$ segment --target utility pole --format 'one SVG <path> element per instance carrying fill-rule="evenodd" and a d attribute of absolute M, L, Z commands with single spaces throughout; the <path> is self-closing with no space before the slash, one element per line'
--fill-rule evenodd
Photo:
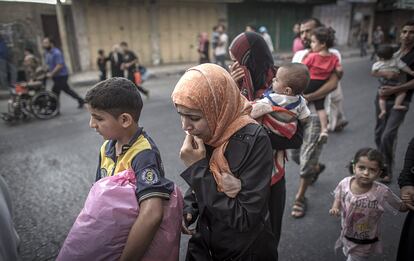
<path fill-rule="evenodd" d="M 59 33 L 61 40 L 62 47 L 62 51 L 64 56 L 66 65 L 69 71 L 69 73 L 73 73 L 72 66 L 72 62 L 71 58 L 68 44 L 66 27 L 63 9 L 62 4 L 60 0 L 56 0 L 56 9 L 58 25 L 59 29 Z"/>
<path fill-rule="evenodd" d="M 157 0 L 152 0 L 149 2 L 150 24 L 150 30 L 151 48 L 152 56 L 151 54 L 152 64 L 154 65 L 158 65 L 161 63 L 160 46 L 159 44 L 160 42 L 158 20 L 159 4 Z"/>

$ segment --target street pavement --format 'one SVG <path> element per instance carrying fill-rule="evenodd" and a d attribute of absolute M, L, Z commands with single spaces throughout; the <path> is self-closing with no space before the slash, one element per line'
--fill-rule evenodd
<path fill-rule="evenodd" d="M 0 173 L 9 185 L 14 203 L 14 218 L 17 230 L 22 239 L 21 252 L 23 260 L 54 260 L 62 243 L 82 206 L 95 177 L 99 147 L 103 139 L 88 127 L 89 115 L 85 109 L 78 110 L 76 101 L 62 93 L 61 98 L 62 105 L 61 115 L 54 119 L 45 121 L 33 120 L 12 125 L 0 121 Z M 332 191 L 340 180 L 348 175 L 345 167 L 357 149 L 366 146 L 374 146 L 373 132 L 375 119 L 374 110 L 374 98 L 378 82 L 370 76 L 371 63 L 367 59 L 349 58 L 344 61 L 345 76 L 342 82 L 344 91 L 346 114 L 350 123 L 342 133 L 331 134 L 329 140 L 322 153 L 321 160 L 326 165 L 326 169 L 319 179 L 308 191 L 308 210 L 305 217 L 296 220 L 290 217 L 291 207 L 298 184 L 298 167 L 292 162 L 287 163 L 287 197 L 282 234 L 279 251 L 281 261 L 346 260 L 341 253 L 335 254 L 334 245 L 340 231 L 340 219 L 329 216 L 328 212 L 333 200 Z M 152 92 L 149 100 L 144 99 L 144 107 L 140 123 L 156 142 L 161 152 L 167 177 L 173 180 L 185 192 L 186 186 L 179 175 L 185 168 L 177 156 L 184 136 L 180 126 L 180 120 L 171 102 L 170 95 L 180 75 L 170 75 L 151 80 L 143 85 Z M 384 214 L 382 230 L 383 234 L 384 254 L 370 260 L 395 260 L 404 214 L 389 213 Z M 414 113 L 412 109 L 408 113 L 405 121 L 399 132 L 396 157 L 395 177 L 400 172 L 407 144 L 412 135 Z M 188 236 L 182 236 L 180 260 L 184 260 Z M 83 86 L 75 89 L 84 96 L 89 86 Z M 6 101 L 0 101 L 0 111 L 6 110 Z M 397 193 L 398 189 L 395 179 L 390 186 Z"/>

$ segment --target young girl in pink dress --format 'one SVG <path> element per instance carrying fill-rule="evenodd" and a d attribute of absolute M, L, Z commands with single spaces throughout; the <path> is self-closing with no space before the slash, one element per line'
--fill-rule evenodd
<path fill-rule="evenodd" d="M 382 215 L 388 205 L 394 209 L 402 212 L 407 210 L 406 206 L 402 203 L 401 199 L 397 196 L 385 185 L 376 181 L 385 167 L 382 154 L 377 150 L 370 148 L 363 148 L 358 151 L 351 162 L 349 169 L 353 176 L 347 177 L 340 182 L 334 191 L 335 199 L 332 207 L 329 211 L 330 215 L 341 216 L 341 224 L 342 230 L 339 238 L 336 244 L 335 248 L 342 247 L 344 253 L 348 261 L 358 261 L 367 260 L 373 254 L 382 253 L 382 247 L 380 237 L 380 223 Z"/>

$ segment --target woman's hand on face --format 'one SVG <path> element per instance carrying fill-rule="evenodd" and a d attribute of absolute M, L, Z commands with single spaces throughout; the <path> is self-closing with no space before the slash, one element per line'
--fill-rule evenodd
<path fill-rule="evenodd" d="M 190 135 L 186 135 L 182 146 L 180 152 L 180 157 L 184 164 L 188 167 L 192 165 L 196 162 L 206 157 L 206 151 L 205 146 L 203 140 L 197 137 Z"/>
<path fill-rule="evenodd" d="M 231 198 L 235 198 L 240 191 L 241 189 L 241 180 L 235 177 L 231 174 L 226 173 L 222 173 L 221 178 L 220 184 L 218 184 L 218 190 L 224 193 L 229 197 Z"/>
<path fill-rule="evenodd" d="M 231 65 L 229 66 L 230 72 L 230 73 L 235 82 L 237 83 L 242 80 L 244 76 L 244 72 L 243 70 L 237 61 Z"/>

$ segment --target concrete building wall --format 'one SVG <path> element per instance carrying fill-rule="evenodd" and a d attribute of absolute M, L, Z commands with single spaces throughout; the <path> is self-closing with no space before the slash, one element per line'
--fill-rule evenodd
<path fill-rule="evenodd" d="M 414 20 L 414 11 L 412 10 L 380 10 L 382 11 L 377 11 L 375 15 L 375 26 L 381 26 L 384 32 L 386 42 L 390 41 L 388 34 L 389 30 L 391 26 L 396 26 L 396 39 L 397 43 L 399 41 L 400 31 L 402 27 L 403 24 L 410 20 Z M 392 23 L 388 22 L 392 20 Z"/>
<path fill-rule="evenodd" d="M 351 13 L 352 9 L 350 3 L 342 2 L 343 3 L 315 6 L 313 10 L 313 17 L 319 18 L 322 23 L 329 27 L 331 27 L 337 32 L 335 33 L 336 39 L 336 45 L 346 45 L 348 42 L 349 32 L 351 21 Z"/>
<path fill-rule="evenodd" d="M 96 68 L 97 51 L 103 48 L 107 55 L 111 50 L 113 45 L 125 40 L 131 49 L 138 55 L 141 63 L 145 65 L 165 63 L 173 63 L 197 61 L 198 57 L 197 50 L 197 35 L 202 31 L 211 32 L 212 27 L 221 19 L 225 18 L 226 13 L 224 4 L 203 2 L 156 0 L 147 0 L 137 1 L 129 0 L 115 1 L 95 0 L 79 1 L 73 0 L 72 6 L 81 66 L 82 70 Z"/>
<path fill-rule="evenodd" d="M 4 24 L 8 23 L 19 22 L 24 24 L 34 33 L 39 34 L 43 34 L 42 26 L 41 15 L 56 15 L 56 10 L 54 5 L 43 4 L 33 3 L 24 3 L 4 2 L 0 2 L 0 24 Z"/>
<path fill-rule="evenodd" d="M 41 46 L 41 39 L 44 34 L 42 24 L 42 15 L 56 15 L 56 10 L 54 5 L 32 3 L 0 2 L 0 32 L 4 37 L 10 46 L 13 53 L 13 59 L 16 64 L 19 64 L 23 58 L 23 48 L 27 46 L 33 48 L 37 54 L 42 53 Z"/>

